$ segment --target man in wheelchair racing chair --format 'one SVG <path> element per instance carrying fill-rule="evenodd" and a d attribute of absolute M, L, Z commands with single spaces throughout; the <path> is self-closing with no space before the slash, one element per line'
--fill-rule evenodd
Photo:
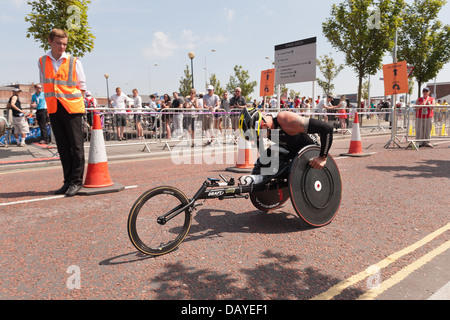
<path fill-rule="evenodd" d="M 315 135 L 317 133 L 320 137 L 320 152 L 319 156 L 312 158 L 309 165 L 314 169 L 321 169 L 327 164 L 327 157 L 333 141 L 333 127 L 326 122 L 311 118 L 307 118 L 295 113 L 288 111 L 283 111 L 274 116 L 269 114 L 263 115 L 260 111 L 255 108 L 243 108 L 239 120 L 239 129 L 241 136 L 248 140 L 257 140 L 258 150 L 263 137 L 263 132 L 267 133 L 267 137 L 270 141 L 278 132 L 278 145 L 272 145 L 262 152 L 255 165 L 251 176 L 244 176 L 239 178 L 241 184 L 259 183 L 275 175 L 288 165 L 298 155 L 300 150 L 309 145 L 319 145 Z M 271 167 L 274 159 L 278 159 L 278 168 L 269 168 L 272 170 L 261 170 Z"/>

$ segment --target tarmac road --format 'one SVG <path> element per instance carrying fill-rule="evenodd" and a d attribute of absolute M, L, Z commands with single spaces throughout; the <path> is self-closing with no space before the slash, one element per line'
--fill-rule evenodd
<path fill-rule="evenodd" d="M 300 221 L 289 201 L 281 208 L 269 214 L 258 211 L 245 199 L 207 201 L 194 215 L 190 232 L 178 249 L 166 255 L 154 258 L 140 254 L 129 241 L 126 227 L 129 210 L 139 195 L 150 188 L 161 185 L 175 186 L 191 197 L 207 177 L 217 177 L 230 164 L 173 164 L 170 155 L 109 161 L 109 170 L 113 181 L 128 187 L 122 192 L 92 196 L 56 197 L 51 193 L 61 185 L 61 168 L 56 166 L 1 171 L 0 216 L 0 299 L 196 299 L 200 300 L 231 299 L 268 299 L 297 300 L 320 299 L 408 299 L 449 298 L 450 230 L 450 151 L 448 143 L 441 143 L 433 149 L 423 148 L 418 151 L 384 147 L 388 137 L 364 137 L 363 146 L 372 155 L 364 158 L 351 158 L 338 156 L 348 151 L 349 140 L 336 140 L 331 151 L 340 169 L 343 186 L 343 196 L 339 212 L 331 224 L 321 228 L 310 228 Z"/>

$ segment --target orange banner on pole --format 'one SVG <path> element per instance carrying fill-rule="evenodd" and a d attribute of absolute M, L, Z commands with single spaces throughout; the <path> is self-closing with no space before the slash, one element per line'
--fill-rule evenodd
<path fill-rule="evenodd" d="M 407 64 L 406 60 L 401 62 L 393 63 L 391 64 L 383 65 L 383 72 L 385 92 L 386 96 L 394 95 L 402 93 L 408 93 L 409 89 L 408 80 Z"/>
<path fill-rule="evenodd" d="M 269 69 L 261 72 L 260 93 L 260 97 L 267 96 L 271 96 L 274 94 L 275 74 L 275 69 Z"/>

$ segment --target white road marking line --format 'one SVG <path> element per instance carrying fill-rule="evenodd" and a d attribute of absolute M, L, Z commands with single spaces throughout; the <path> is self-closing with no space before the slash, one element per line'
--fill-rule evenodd
<path fill-rule="evenodd" d="M 19 201 L 10 202 L 4 203 L 0 203 L 0 207 L 2 206 L 6 206 L 18 204 L 30 203 L 35 202 L 52 200 L 56 199 L 63 198 L 66 196 L 64 195 L 56 195 L 58 196 L 53 196 L 41 198 L 32 199 Z M 125 189 L 131 189 L 136 188 L 139 186 L 135 185 L 133 186 L 126 186 Z"/>

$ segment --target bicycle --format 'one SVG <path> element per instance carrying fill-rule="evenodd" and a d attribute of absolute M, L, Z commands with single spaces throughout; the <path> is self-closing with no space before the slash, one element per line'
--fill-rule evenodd
<path fill-rule="evenodd" d="M 262 182 L 249 185 L 235 184 L 235 178 L 226 179 L 223 175 L 219 174 L 221 180 L 216 178 L 207 178 L 192 198 L 190 199 L 179 189 L 169 186 L 162 186 L 151 189 L 143 193 L 136 201 L 130 211 L 127 223 L 128 235 L 134 247 L 144 254 L 155 256 L 166 254 L 178 247 L 189 233 L 193 212 L 204 203 L 197 203 L 198 200 L 217 199 L 221 200 L 242 198 L 251 199 L 252 204 L 258 209 L 266 212 L 278 208 L 290 198 L 294 208 L 299 217 L 309 225 L 315 227 L 319 227 L 329 224 L 334 218 L 340 205 L 341 195 L 341 180 L 339 171 L 333 158 L 328 156 L 327 165 L 321 170 L 312 169 L 309 165 L 309 160 L 319 154 L 320 148 L 316 146 L 307 146 L 299 152 L 298 156 L 292 160 L 274 175 L 265 177 Z"/>

